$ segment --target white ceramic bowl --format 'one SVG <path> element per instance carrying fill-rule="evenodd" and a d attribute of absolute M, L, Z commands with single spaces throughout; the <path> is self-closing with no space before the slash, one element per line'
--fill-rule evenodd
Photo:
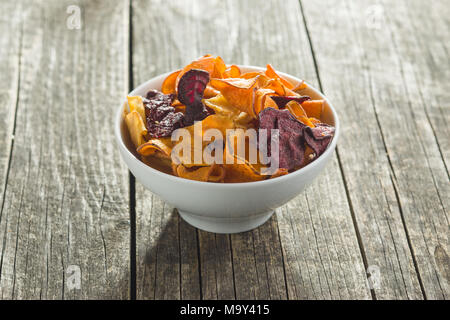
<path fill-rule="evenodd" d="M 336 130 L 333 139 L 325 152 L 313 162 L 302 168 L 292 173 L 272 179 L 254 182 L 240 183 L 216 183 L 195 181 L 181 178 L 161 172 L 146 165 L 138 159 L 129 139 L 125 122 L 123 118 L 123 110 L 124 100 L 118 109 L 115 119 L 114 130 L 121 156 L 136 179 L 152 192 L 160 197 L 168 203 L 176 207 L 182 218 L 193 226 L 203 230 L 219 233 L 235 233 L 247 231 L 259 226 L 268 220 L 273 214 L 275 209 L 285 204 L 304 190 L 323 169 L 330 160 L 335 149 L 340 130 L 338 117 L 334 109 L 326 98 L 317 90 L 308 84 L 308 88 L 303 92 L 313 99 L 325 99 L 324 113 L 322 120 L 327 123 L 335 126 Z M 169 73 L 165 73 L 145 82 L 132 91 L 129 95 L 140 95 L 145 96 L 148 90 L 153 89 L 160 90 L 163 81 Z M 265 70 L 258 67 L 246 66 L 239 66 L 243 72 Z M 301 80 L 286 74 L 278 73 L 289 80 L 296 81 Z"/>

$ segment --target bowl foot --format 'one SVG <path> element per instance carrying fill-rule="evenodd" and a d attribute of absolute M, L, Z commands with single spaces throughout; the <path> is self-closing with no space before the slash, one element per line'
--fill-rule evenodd
<path fill-rule="evenodd" d="M 274 211 L 270 211 L 251 216 L 241 218 L 237 217 L 232 217 L 228 218 L 220 217 L 216 218 L 212 217 L 207 217 L 203 216 L 180 210 L 178 210 L 179 214 L 186 222 L 195 227 L 202 230 L 215 233 L 220 233 L 224 234 L 245 232 L 253 229 L 263 224 L 273 215 Z"/>

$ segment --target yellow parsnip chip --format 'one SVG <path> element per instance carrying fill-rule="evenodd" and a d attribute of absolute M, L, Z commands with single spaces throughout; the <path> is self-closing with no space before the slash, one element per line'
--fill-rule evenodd
<path fill-rule="evenodd" d="M 126 115 L 125 119 L 130 135 L 130 137 L 132 141 L 136 148 L 145 143 L 145 139 L 144 137 L 147 133 L 147 131 L 143 121 L 141 117 L 137 111 L 135 110 L 132 111 Z"/>
<path fill-rule="evenodd" d="M 137 111 L 141 117 L 144 122 L 146 118 L 145 115 L 145 108 L 143 102 L 143 100 L 141 96 L 127 96 L 128 103 L 130 108 L 130 112 L 135 111 Z"/>

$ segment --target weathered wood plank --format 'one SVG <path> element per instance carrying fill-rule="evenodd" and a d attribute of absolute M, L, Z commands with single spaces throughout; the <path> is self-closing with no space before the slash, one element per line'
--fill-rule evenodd
<path fill-rule="evenodd" d="M 230 285 L 234 287 L 237 298 L 268 298 L 276 299 L 293 298 L 371 298 L 366 282 L 365 270 L 345 193 L 343 181 L 336 158 L 324 174 L 310 189 L 288 205 L 279 210 L 278 215 L 267 224 L 251 232 L 231 236 L 231 242 L 224 236 L 214 236 L 199 231 L 199 248 L 202 294 L 204 298 L 235 297 Z M 316 85 L 317 80 L 312 57 L 297 1 L 285 1 L 282 5 L 274 1 L 187 1 L 133 1 L 133 72 L 136 85 L 157 74 L 181 67 L 196 57 L 206 53 L 219 54 L 228 62 L 241 64 L 264 65 L 271 62 L 279 69 L 305 78 Z M 150 278 L 159 277 L 159 281 L 152 280 L 154 284 L 138 281 L 138 298 L 155 298 L 152 294 L 139 294 L 154 285 L 167 286 L 152 266 L 143 267 L 145 254 L 163 243 L 164 234 L 150 239 L 146 236 L 154 226 L 149 222 L 154 219 L 158 220 L 170 213 L 149 209 L 156 198 L 137 183 L 136 189 L 137 245 L 143 247 L 138 252 L 137 262 L 138 266 L 137 277 L 143 277 L 144 270 L 153 270 Z M 180 277 L 176 268 L 181 257 L 174 255 L 169 264 L 173 278 Z M 179 239 L 174 234 L 171 246 L 175 247 Z M 219 267 L 214 258 L 224 262 L 224 268 Z M 189 236 L 190 248 L 194 248 L 193 237 Z M 164 226 L 160 225 L 157 233 L 164 232 Z"/>
<path fill-rule="evenodd" d="M 136 182 L 136 241 L 137 255 L 136 259 L 137 299 L 197 299 L 201 298 L 197 237 L 197 231 L 182 220 L 175 209 L 162 202 L 159 198 L 146 190 L 140 183 Z M 133 36 L 132 41 L 133 81 L 136 85 L 156 75 L 182 66 L 185 62 L 176 47 L 170 47 L 172 39 L 166 37 L 164 24 L 160 20 L 167 18 L 171 21 L 176 21 L 176 17 L 168 18 L 167 15 L 176 14 L 175 10 L 165 11 L 167 4 L 158 2 L 132 1 L 132 24 Z"/>
<path fill-rule="evenodd" d="M 362 1 L 354 2 L 312 1 L 306 0 L 303 4 L 324 91 L 341 111 L 343 132 L 339 152 L 355 217 L 368 263 L 379 268 L 381 283 L 374 289 L 378 299 L 416 299 L 427 298 L 448 298 L 450 292 L 446 276 L 450 264 L 448 258 L 448 213 L 450 187 L 444 159 L 448 157 L 448 138 L 450 114 L 448 107 L 449 97 L 443 86 L 448 80 L 448 29 L 439 22 L 448 21 L 448 5 L 435 2 L 430 6 L 422 2 L 388 2 Z M 442 252 L 441 259 L 435 258 L 435 252 Z"/>
<path fill-rule="evenodd" d="M 22 3 L 0 2 L 0 11 L 9 13 L 0 20 L 0 30 L 9 30 L 0 39 L 0 73 L 3 77 L 0 77 L 0 210 L 3 203 L 4 189 L 8 172 L 8 168 L 12 142 L 13 141 L 14 119 L 16 109 L 19 86 L 20 52 L 21 50 L 22 24 L 24 12 L 22 7 Z M 0 228 L 0 240 L 5 237 Z M 1 269 L 1 258 L 0 260 L 0 271 Z"/>
<path fill-rule="evenodd" d="M 13 150 L 0 224 L 2 239 L 2 257 L 0 290 L 2 299 L 116 299 L 129 297 L 129 241 L 128 176 L 116 150 L 113 134 L 113 115 L 127 88 L 128 1 L 117 1 L 113 3 L 82 1 L 54 1 L 25 3 L 22 8 L 23 33 L 17 118 Z M 69 5 L 75 5 L 81 9 L 81 29 L 69 29 L 67 23 L 69 15 L 66 10 Z M 80 271 L 80 285 L 77 289 L 77 271 Z"/>
<path fill-rule="evenodd" d="M 255 230 L 250 232 L 231 235 L 236 291 L 236 299 L 287 299 L 287 292 L 280 240 L 278 233 L 278 226 L 276 218 L 272 217 L 269 221 Z"/>
<path fill-rule="evenodd" d="M 333 161 L 322 176 L 303 194 L 278 211 L 277 215 L 285 266 L 288 295 L 290 299 L 327 297 L 336 299 L 340 297 L 357 298 L 371 298 L 365 283 L 365 272 L 352 223 L 341 176 L 336 161 Z M 262 3 L 239 2 L 238 9 L 240 21 L 248 21 L 236 45 L 242 53 L 242 57 L 237 57 L 239 63 L 261 65 L 271 63 L 278 69 L 304 78 L 314 85 L 318 84 L 306 33 L 297 1 L 286 1 L 281 5 L 275 2 L 266 1 Z M 330 223 L 325 216 L 316 212 L 334 213 L 334 218 L 339 220 L 339 228 L 331 229 L 321 237 L 314 234 L 314 222 L 319 221 L 324 225 Z M 333 263 L 325 263 L 318 258 L 321 256 L 334 262 L 336 254 L 341 255 L 341 264 Z M 249 16 L 254 16 L 256 6 L 258 10 L 258 16 L 265 17 L 259 22 L 245 19 Z M 309 274 L 313 274 L 309 288 L 301 279 Z M 311 255 L 305 255 L 303 245 L 310 247 Z M 347 277 L 352 279 L 351 286 L 343 286 Z M 330 242 L 335 244 L 335 248 L 329 248 L 325 245 Z M 335 280 L 325 281 L 326 274 Z M 247 276 L 257 273 L 247 272 Z M 326 188 L 331 182 L 333 187 Z M 310 201 L 307 207 L 306 197 Z M 338 241 L 344 237 L 347 241 Z M 310 216 L 314 217 L 313 223 Z M 234 25 L 231 21 L 228 25 Z M 323 292 L 320 296 L 317 292 Z"/>
<path fill-rule="evenodd" d="M 234 279 L 231 248 L 230 245 L 230 235 L 216 234 L 198 230 L 199 243 L 199 247 L 201 266 L 202 298 L 208 300 L 225 299 L 229 300 L 235 298 Z"/>
<path fill-rule="evenodd" d="M 396 10 L 405 12 L 408 16 L 407 23 L 401 20 L 400 16 L 389 13 L 386 15 L 392 30 L 394 42 L 399 44 L 395 47 L 402 58 L 405 77 L 415 79 L 413 90 L 417 89 L 417 99 L 423 105 L 425 117 L 430 121 L 427 130 L 431 130 L 435 137 L 438 148 L 446 167 L 447 173 L 449 173 L 450 163 L 450 127 L 449 123 L 450 115 L 450 93 L 445 86 L 450 78 L 449 48 L 450 30 L 450 7 L 446 0 L 435 1 L 424 10 L 424 5 L 421 1 L 401 2 L 395 6 Z M 409 34 L 408 38 L 402 35 Z"/>

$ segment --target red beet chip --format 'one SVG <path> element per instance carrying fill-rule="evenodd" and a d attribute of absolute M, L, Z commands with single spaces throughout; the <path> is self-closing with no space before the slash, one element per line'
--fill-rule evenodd
<path fill-rule="evenodd" d="M 272 137 L 271 134 L 271 129 L 279 129 L 279 168 L 284 168 L 288 170 L 291 170 L 301 165 L 304 159 L 305 147 L 305 142 L 303 136 L 305 125 L 292 116 L 288 110 L 279 110 L 272 108 L 266 108 L 258 114 L 259 129 L 266 129 L 268 139 L 267 143 L 268 151 L 268 156 L 271 156 L 270 143 Z"/>
<path fill-rule="evenodd" d="M 171 136 L 172 132 L 177 129 L 183 127 L 183 122 L 184 114 L 180 112 L 175 113 L 171 112 L 164 117 L 162 121 L 158 122 L 159 121 L 153 122 L 147 121 L 147 128 L 150 135 L 151 136 L 156 138 L 167 137 Z"/>
<path fill-rule="evenodd" d="M 206 71 L 198 69 L 189 69 L 180 79 L 178 85 L 178 100 L 186 106 L 187 108 L 191 106 L 198 105 L 202 103 L 201 101 L 203 97 L 204 91 L 209 81 L 209 73 Z"/>
<path fill-rule="evenodd" d="M 320 156 L 326 149 L 332 139 L 334 135 L 335 129 L 334 127 L 323 123 L 318 123 L 315 128 L 305 127 L 304 132 L 304 137 L 307 144 L 313 149 L 316 154 L 316 157 Z"/>
<path fill-rule="evenodd" d="M 175 95 L 173 94 L 164 94 L 161 92 L 157 90 L 152 89 L 147 92 L 146 101 L 145 99 L 144 103 L 148 103 L 149 101 L 162 103 L 165 104 L 171 105 L 175 98 Z"/>
<path fill-rule="evenodd" d="M 303 102 L 312 99 L 308 96 L 270 96 L 270 98 L 272 98 L 280 109 L 284 108 L 287 103 L 291 101 L 296 101 L 301 104 Z"/>
<path fill-rule="evenodd" d="M 188 126 L 192 125 L 195 121 L 200 121 L 202 120 L 211 114 L 215 113 L 212 109 L 212 112 L 211 109 L 204 106 L 203 103 L 202 103 L 195 105 L 187 107 L 186 106 L 186 111 L 184 119 L 184 126 Z"/>
<path fill-rule="evenodd" d="M 171 136 L 172 132 L 177 129 L 184 126 L 184 114 L 181 112 L 175 112 L 175 108 L 170 105 L 174 99 L 174 95 L 166 95 L 156 90 L 151 90 L 147 93 L 147 97 L 144 100 L 146 119 L 146 126 L 150 136 L 158 138 Z"/>

